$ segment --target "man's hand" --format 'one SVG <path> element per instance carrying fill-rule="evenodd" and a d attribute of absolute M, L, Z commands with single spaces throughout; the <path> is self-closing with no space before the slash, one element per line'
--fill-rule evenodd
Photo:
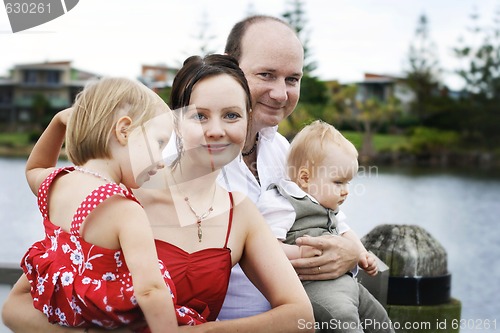
<path fill-rule="evenodd" d="M 302 246 L 307 245 L 321 251 L 319 256 L 313 256 L 306 258 L 295 259 L 290 261 L 299 276 L 300 280 L 325 280 L 337 278 L 352 269 L 358 263 L 359 257 L 359 250 L 356 244 L 352 241 L 344 237 L 331 235 L 324 235 L 326 236 L 312 237 L 306 236 L 298 238 L 295 245 Z"/>

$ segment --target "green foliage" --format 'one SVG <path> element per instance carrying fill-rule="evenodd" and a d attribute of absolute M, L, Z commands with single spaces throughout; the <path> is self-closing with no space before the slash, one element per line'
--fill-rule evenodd
<path fill-rule="evenodd" d="M 312 104 L 326 105 L 329 99 L 327 94 L 328 92 L 325 83 L 321 81 L 318 78 L 305 74 L 301 80 L 301 90 L 300 101 L 301 103 Z"/>
<path fill-rule="evenodd" d="M 406 128 L 418 125 L 412 132 L 408 150 L 415 153 L 428 152 L 437 152 L 451 147 L 460 140 L 461 144 L 460 148 L 476 149 L 481 148 L 493 149 L 500 140 L 500 132 L 498 128 L 500 117 L 500 67 L 500 12 L 496 12 L 495 23 L 491 26 L 483 26 L 480 22 L 478 13 L 474 12 L 471 16 L 472 27 L 468 29 L 467 38 L 461 37 L 459 44 L 453 49 L 462 66 L 455 71 L 465 82 L 464 92 L 456 100 L 449 97 L 447 88 L 440 82 L 438 61 L 435 55 L 436 47 L 429 38 L 429 29 L 427 19 L 424 15 L 420 16 L 414 39 L 410 46 L 406 82 L 417 98 L 411 105 L 411 113 L 395 121 L 398 126 Z"/>
<path fill-rule="evenodd" d="M 458 145 L 460 137 L 459 134 L 453 131 L 444 131 L 436 129 L 424 127 L 416 127 L 410 133 L 407 149 L 410 152 L 415 154 L 430 153 L 436 154 L 437 153 L 449 151 Z"/>
<path fill-rule="evenodd" d="M 279 132 L 289 140 L 291 140 L 305 125 L 310 123 L 316 119 L 322 119 L 320 118 L 316 118 L 311 115 L 310 110 L 307 105 L 299 104 L 294 111 L 286 120 L 282 121 L 279 125 Z"/>
<path fill-rule="evenodd" d="M 0 146 L 18 147 L 26 145 L 31 142 L 30 141 L 30 135 L 31 133 L 26 132 L 24 133 L 0 133 Z"/>
<path fill-rule="evenodd" d="M 47 114 L 50 108 L 50 103 L 43 93 L 36 93 L 33 97 L 32 102 L 32 107 L 34 111 L 35 118 L 35 122 L 36 130 L 40 130 L 46 127 L 47 118 Z"/>
<path fill-rule="evenodd" d="M 465 81 L 465 89 L 469 94 L 470 97 L 479 101 L 487 99 L 493 99 L 500 100 L 500 73 L 498 69 L 500 65 L 500 11 L 497 11 L 495 17 L 493 26 L 481 26 L 479 20 L 479 16 L 476 11 L 471 15 L 472 27 L 469 31 L 470 34 L 469 39 L 472 41 L 481 41 L 480 43 L 467 41 L 463 36 L 460 40 L 459 45 L 454 48 L 454 52 L 457 58 L 466 65 L 456 71 L 461 78 Z"/>
<path fill-rule="evenodd" d="M 373 140 L 373 136 L 383 128 L 393 123 L 395 119 L 402 111 L 400 101 L 393 96 L 389 96 L 385 101 L 373 96 L 359 96 L 357 85 L 347 85 L 349 86 L 338 87 L 333 94 L 332 99 L 332 103 L 339 111 L 339 116 L 341 123 L 346 122 L 358 131 L 363 133 L 362 147 L 360 150 L 360 157 L 363 159 L 370 159 L 375 157 L 376 151 Z"/>
<path fill-rule="evenodd" d="M 157 90 L 157 94 L 161 97 L 163 101 L 168 104 L 170 99 L 171 89 L 171 87 L 167 87 L 162 89 L 158 91 Z"/>
<path fill-rule="evenodd" d="M 480 146 L 489 149 L 494 149 L 500 139 L 500 132 L 497 127 L 500 122 L 500 42 L 500 10 L 494 14 L 494 23 L 490 26 L 485 26 L 480 23 L 477 11 L 471 15 L 472 27 L 469 31 L 468 38 L 462 37 L 458 46 L 454 48 L 455 55 L 464 65 L 456 71 L 465 82 L 465 92 L 457 108 L 458 113 L 448 112 L 457 119 L 455 126 L 461 132 L 463 140 L 467 145 L 476 149 Z"/>

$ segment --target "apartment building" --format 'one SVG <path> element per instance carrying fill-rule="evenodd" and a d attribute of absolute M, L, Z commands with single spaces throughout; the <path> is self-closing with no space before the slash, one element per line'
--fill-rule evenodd
<path fill-rule="evenodd" d="M 26 129 L 33 125 L 44 125 L 58 111 L 70 106 L 73 102 L 78 92 L 81 91 L 87 81 L 98 76 L 97 74 L 84 71 L 72 67 L 71 61 L 62 61 L 60 62 L 50 62 L 16 65 L 11 69 L 8 77 L 0 79 L 0 128 L 10 130 L 21 130 Z"/>

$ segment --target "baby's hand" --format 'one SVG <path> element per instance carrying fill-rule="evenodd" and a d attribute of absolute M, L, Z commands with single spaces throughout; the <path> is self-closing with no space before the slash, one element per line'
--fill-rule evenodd
<path fill-rule="evenodd" d="M 370 252 L 362 252 L 359 259 L 358 264 L 365 272 L 371 276 L 375 276 L 376 275 L 378 271 L 377 262 L 374 254 Z"/>

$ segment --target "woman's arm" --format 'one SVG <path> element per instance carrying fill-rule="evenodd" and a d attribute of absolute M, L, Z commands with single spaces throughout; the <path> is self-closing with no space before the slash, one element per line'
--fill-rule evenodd
<path fill-rule="evenodd" d="M 23 274 L 13 287 L 4 304 L 2 310 L 2 319 L 5 325 L 14 332 L 33 333 L 45 333 L 49 332 L 58 333 L 83 332 L 83 329 L 69 329 L 65 327 L 49 323 L 45 315 L 33 307 L 33 301 L 30 292 L 30 285 L 25 275 Z"/>
<path fill-rule="evenodd" d="M 30 292 L 30 285 L 24 273 L 13 287 L 6 300 L 3 305 L 2 312 L 2 321 L 9 329 L 16 333 L 84 333 L 84 328 L 71 328 L 49 323 L 45 315 L 33 307 L 33 301 Z M 132 330 L 123 328 L 110 331 L 96 328 L 92 328 L 87 331 L 89 333 L 103 333 L 107 332 L 122 333 L 132 333 Z"/>
<path fill-rule="evenodd" d="M 28 183 L 33 193 L 36 194 L 41 183 L 52 170 L 50 169 L 56 166 L 62 145 L 64 141 L 67 122 L 73 109 L 68 108 L 56 114 L 42 134 L 35 145 L 27 161 L 25 170 Z"/>
<path fill-rule="evenodd" d="M 296 274 L 274 236 L 253 203 L 247 199 L 235 207 L 234 220 L 245 225 L 246 233 L 243 237 L 244 241 L 244 246 L 241 259 L 239 263 L 246 274 L 249 278 L 270 302 L 272 309 L 259 315 L 238 319 L 212 322 L 192 328 L 197 332 L 216 332 L 220 333 L 229 332 L 314 332 L 314 319 L 311 305 L 308 297 Z"/>

